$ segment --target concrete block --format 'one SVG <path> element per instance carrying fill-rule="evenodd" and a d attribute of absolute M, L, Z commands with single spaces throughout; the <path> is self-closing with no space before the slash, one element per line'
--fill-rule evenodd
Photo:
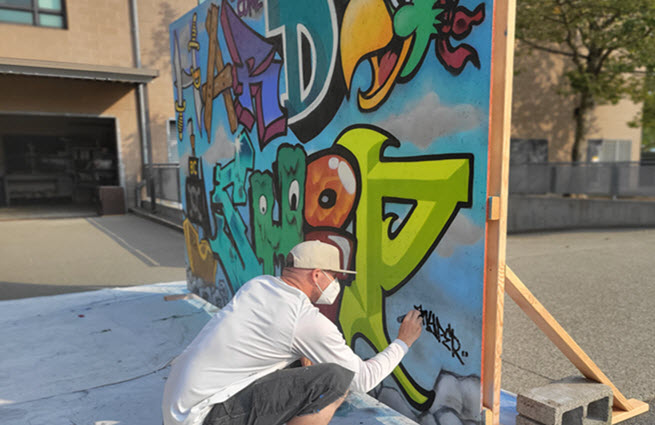
<path fill-rule="evenodd" d="M 515 425 L 542 425 L 542 424 L 519 414 L 516 418 Z"/>
<path fill-rule="evenodd" d="M 517 397 L 517 425 L 602 425 L 611 423 L 611 408 L 613 400 L 613 395 L 610 387 L 581 377 L 570 377 L 547 385 L 519 393 Z"/>

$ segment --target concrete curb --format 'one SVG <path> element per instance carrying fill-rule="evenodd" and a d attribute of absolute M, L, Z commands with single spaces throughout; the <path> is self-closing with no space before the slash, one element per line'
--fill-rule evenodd
<path fill-rule="evenodd" d="M 141 217 L 145 218 L 173 229 L 183 233 L 183 227 L 176 223 L 167 219 L 156 215 L 139 208 L 133 207 L 135 208 L 129 208 L 129 212 Z"/>
<path fill-rule="evenodd" d="M 507 225 L 507 232 L 511 234 L 530 232 L 583 229 L 596 229 L 612 227 L 634 228 L 655 227 L 655 201 L 586 199 L 579 199 L 552 197 L 511 195 L 509 199 Z"/>

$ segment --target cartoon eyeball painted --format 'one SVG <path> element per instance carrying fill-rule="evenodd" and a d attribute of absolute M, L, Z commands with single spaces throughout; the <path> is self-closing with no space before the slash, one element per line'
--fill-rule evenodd
<path fill-rule="evenodd" d="M 262 215 L 265 215 L 267 211 L 267 200 L 265 196 L 263 195 L 261 195 L 259 199 L 259 210 Z"/>
<path fill-rule="evenodd" d="M 290 210 L 295 211 L 298 209 L 300 192 L 300 188 L 299 184 L 297 180 L 293 180 L 290 185 L 289 188 L 288 198 Z"/>
<path fill-rule="evenodd" d="M 307 166 L 305 193 L 305 219 L 310 226 L 317 227 L 327 227 L 340 228 L 345 225 L 354 205 L 357 187 L 357 180 L 353 169 L 349 162 L 339 155 L 329 154 L 311 161 Z"/>

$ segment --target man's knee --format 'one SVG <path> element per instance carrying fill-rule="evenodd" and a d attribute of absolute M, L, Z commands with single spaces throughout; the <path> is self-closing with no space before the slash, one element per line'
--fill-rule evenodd
<path fill-rule="evenodd" d="M 328 377 L 331 384 L 331 387 L 337 394 L 344 395 L 348 389 L 354 377 L 354 372 L 337 364 L 329 363 L 317 365 L 323 369 L 322 372 Z"/>

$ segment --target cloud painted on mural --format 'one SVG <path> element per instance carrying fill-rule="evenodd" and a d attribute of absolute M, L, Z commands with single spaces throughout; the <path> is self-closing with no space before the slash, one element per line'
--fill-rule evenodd
<path fill-rule="evenodd" d="M 466 376 L 461 376 L 442 369 L 434 385 L 434 390 L 436 394 L 434 401 L 428 410 L 417 414 L 405 404 L 401 393 L 393 383 L 385 381 L 373 390 L 372 394 L 383 403 L 422 425 L 450 424 L 455 425 L 478 424 L 480 419 L 479 405 L 479 396 L 480 378 L 474 375 Z"/>
<path fill-rule="evenodd" d="M 483 112 L 469 104 L 451 106 L 442 104 L 436 92 L 429 92 L 418 102 L 408 107 L 399 114 L 394 114 L 376 124 L 397 136 L 399 140 L 410 141 L 416 146 L 425 150 L 437 139 L 450 134 L 477 128 L 483 121 Z"/>
<path fill-rule="evenodd" d="M 204 160 L 209 164 L 213 165 L 220 162 L 222 160 L 235 158 L 235 143 L 229 140 L 233 137 L 228 135 L 223 126 L 217 126 L 216 130 L 215 130 L 212 144 L 203 155 Z"/>
<path fill-rule="evenodd" d="M 187 46 L 191 38 L 191 26 L 187 25 L 181 27 L 177 32 L 179 46 L 183 47 Z M 180 54 L 180 62 L 183 69 L 188 69 L 192 65 L 191 60 L 191 55 L 186 53 L 187 49 L 185 48 L 182 54 Z"/>
<path fill-rule="evenodd" d="M 463 245 L 472 245 L 479 241 L 484 236 L 484 230 L 476 225 L 468 218 L 462 214 L 456 215 L 456 217 L 450 227 L 437 247 L 437 253 L 442 257 L 448 257 L 452 256 L 458 246 Z"/>
<path fill-rule="evenodd" d="M 190 155 L 186 153 L 179 158 L 179 163 L 180 169 L 183 175 L 188 177 L 189 175 L 189 171 L 188 162 Z"/>

